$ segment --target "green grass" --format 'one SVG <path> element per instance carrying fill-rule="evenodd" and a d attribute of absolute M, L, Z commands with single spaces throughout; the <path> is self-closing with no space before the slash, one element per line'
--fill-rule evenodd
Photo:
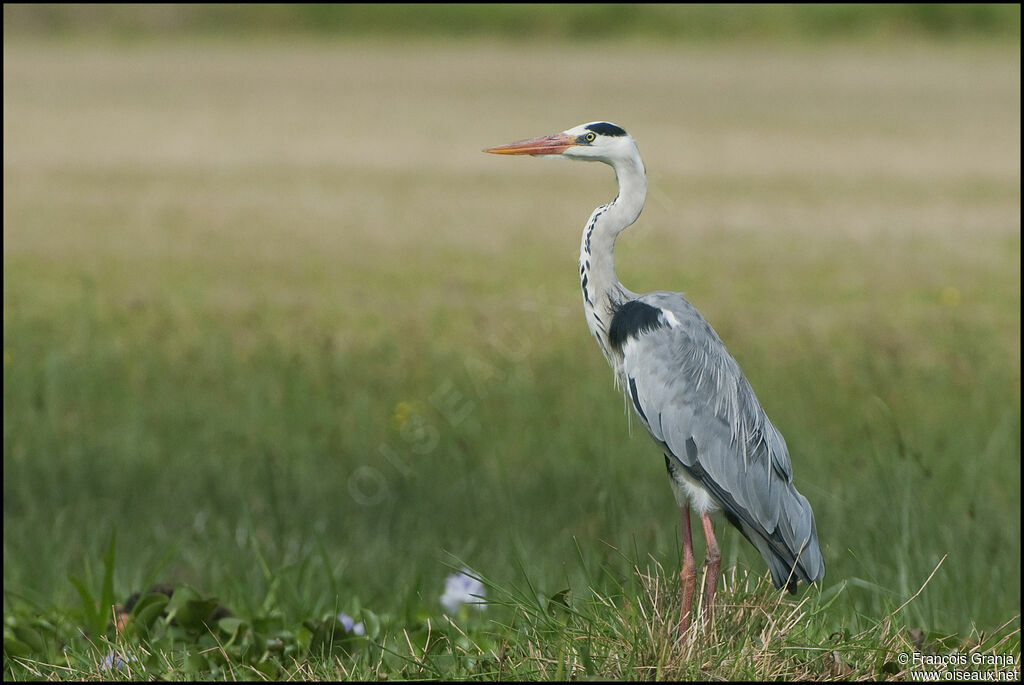
<path fill-rule="evenodd" d="M 607 3 L 597 4 L 358 4 L 336 5 L 294 3 L 286 5 L 233 6 L 227 5 L 175 5 L 162 7 L 103 5 L 84 7 L 24 5 L 4 8 L 4 37 L 24 35 L 58 37 L 100 36 L 130 41 L 158 36 L 195 36 L 243 38 L 290 35 L 342 38 L 358 36 L 461 38 L 482 37 L 521 40 L 571 40 L 620 39 L 708 41 L 730 40 L 805 41 L 835 40 L 975 39 L 1020 40 L 1020 9 L 1015 5 L 984 3 L 971 4 L 779 5 L 749 5 L 740 7 L 715 4 L 688 5 Z"/>
<path fill-rule="evenodd" d="M 4 562 L 5 678 L 163 677 L 474 678 L 850 678 L 907 677 L 900 651 L 1020 653 L 1020 266 L 1019 51 L 999 47 L 683 48 L 445 45 L 362 42 L 341 46 L 14 43 L 4 47 Z M 580 315 L 575 265 L 580 230 L 590 209 L 615 193 L 607 168 L 482 156 L 481 147 L 551 132 L 602 116 L 623 124 L 638 140 L 650 173 L 649 205 L 617 249 L 620 278 L 634 290 L 684 290 L 722 335 L 791 448 L 797 485 L 814 507 L 828 571 L 823 585 L 782 601 L 764 580 L 763 563 L 740 535 L 719 525 L 727 578 L 714 631 L 681 650 L 671 643 L 679 549 L 677 515 L 658 452 L 630 421 Z M 107 624 L 109 604 L 161 582 L 183 588 L 175 626 L 155 603 L 123 634 Z M 446 575 L 463 563 L 488 581 L 489 608 L 445 620 L 439 602 Z M 338 611 L 377 626 L 369 638 L 334 640 Z M 236 621 L 201 629 L 208 598 L 229 608 Z M 125 670 L 100 668 L 113 649 L 138 659 Z"/>
<path fill-rule="evenodd" d="M 188 679 L 203 676 L 219 679 L 376 680 L 386 679 L 563 680 L 580 678 L 702 680 L 712 677 L 729 680 L 808 679 L 821 680 L 900 679 L 921 668 L 907 665 L 909 655 L 961 653 L 970 660 L 1019 658 L 1019 637 L 1003 625 L 992 635 L 972 635 L 968 640 L 899 629 L 891 614 L 855 633 L 828 630 L 827 613 L 843 593 L 807 592 L 801 601 L 787 600 L 764 579 L 732 570 L 723 577 L 715 627 L 696 626 L 686 642 L 676 641 L 677 589 L 660 564 L 649 562 L 626 576 L 596 577 L 608 571 L 580 565 L 587 582 L 576 595 L 570 586 L 549 596 L 541 593 L 523 567 L 518 583 L 503 586 L 474 573 L 481 583 L 474 596 L 487 598 L 483 610 L 464 603 L 453 617 L 421 610 L 400 615 L 379 615 L 354 603 L 352 628 L 344 627 L 335 611 L 297 621 L 275 610 L 239 618 L 186 585 L 142 594 L 131 608 L 117 607 L 118 629 L 94 630 L 84 636 L 65 619 L 7 615 L 5 629 L 6 671 L 19 678 Z M 87 614 L 100 603 L 83 591 Z M 980 675 L 994 669 L 976 666 L 966 669 Z M 56 659 L 54 643 L 63 644 L 63 653 Z M 996 670 L 1012 673 L 1013 663 Z"/>

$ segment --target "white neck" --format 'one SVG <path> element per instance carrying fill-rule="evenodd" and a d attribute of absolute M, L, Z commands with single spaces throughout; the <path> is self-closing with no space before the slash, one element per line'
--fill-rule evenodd
<path fill-rule="evenodd" d="M 619 188 L 618 196 L 611 202 L 595 209 L 584 229 L 581 245 L 580 260 L 581 282 L 587 323 L 607 358 L 611 361 L 608 345 L 608 328 L 616 307 L 626 300 L 636 296 L 619 282 L 615 274 L 613 248 L 618 234 L 635 222 L 643 208 L 646 195 L 646 179 L 643 162 L 634 147 L 633 154 L 628 157 L 616 159 L 612 164 L 616 174 Z"/>

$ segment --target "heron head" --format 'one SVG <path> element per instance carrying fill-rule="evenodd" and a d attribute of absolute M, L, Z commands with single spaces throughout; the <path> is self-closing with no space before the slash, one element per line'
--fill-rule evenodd
<path fill-rule="evenodd" d="M 608 122 L 591 122 L 567 130 L 557 134 L 513 142 L 509 144 L 486 148 L 484 152 L 496 154 L 507 154 L 543 156 L 558 156 L 564 158 L 591 161 L 603 161 L 612 165 L 619 159 L 631 157 L 636 154 L 636 144 L 623 128 Z"/>

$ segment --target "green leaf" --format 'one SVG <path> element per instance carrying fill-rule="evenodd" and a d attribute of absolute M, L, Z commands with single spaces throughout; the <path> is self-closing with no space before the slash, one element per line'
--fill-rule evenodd
<path fill-rule="evenodd" d="M 900 667 L 895 662 L 889 661 L 883 664 L 880 670 L 880 679 L 887 679 L 898 674 L 900 671 Z"/>
<path fill-rule="evenodd" d="M 231 617 L 227 617 L 220 619 L 217 623 L 217 627 L 229 636 L 229 644 L 242 634 L 243 635 L 248 623 L 242 619 Z"/>
<path fill-rule="evenodd" d="M 212 669 L 215 669 L 219 667 L 226 667 L 229 663 L 229 658 L 222 649 L 211 649 L 205 652 L 206 658 Z"/>
<path fill-rule="evenodd" d="M 187 673 L 194 674 L 203 671 L 209 670 L 209 666 L 205 657 L 201 653 L 193 652 L 188 654 L 183 665 L 183 670 Z"/>
<path fill-rule="evenodd" d="M 566 588 L 556 593 L 548 600 L 546 609 L 548 614 L 559 623 L 564 626 L 568 623 L 571 615 L 571 588 Z"/>
<path fill-rule="evenodd" d="M 178 613 L 186 606 L 188 602 L 201 599 L 199 593 L 192 588 L 186 585 L 179 585 L 174 591 L 166 607 L 167 619 L 168 623 L 176 619 Z"/>
<path fill-rule="evenodd" d="M 29 657 L 32 653 L 32 648 L 28 645 L 15 637 L 14 632 L 4 629 L 4 650 L 5 662 L 7 657 Z"/>
<path fill-rule="evenodd" d="M 296 632 L 296 646 L 299 651 L 303 653 L 307 652 L 313 640 L 314 632 L 304 625 L 298 628 Z"/>
<path fill-rule="evenodd" d="M 267 658 L 253 665 L 253 668 L 258 672 L 262 674 L 271 680 L 276 680 L 279 670 L 277 665 L 271 659 Z"/>
<path fill-rule="evenodd" d="M 102 585 L 99 610 L 103 615 L 103 630 L 105 630 L 107 620 L 111 615 L 111 609 L 115 602 L 113 587 L 113 578 L 115 562 L 116 534 L 116 530 L 112 531 L 108 548 L 103 560 L 104 568 L 104 575 Z"/>
<path fill-rule="evenodd" d="M 253 645 L 257 653 L 263 654 L 268 651 L 267 639 L 264 633 L 255 629 L 252 635 L 252 639 Z"/>
<path fill-rule="evenodd" d="M 105 634 L 106 626 L 106 618 L 105 611 L 101 610 L 98 604 L 93 598 L 85 583 L 78 578 L 73 576 L 69 576 L 69 580 L 75 588 L 79 595 L 82 601 L 82 613 L 86 629 L 91 636 L 97 636 Z"/>
<path fill-rule="evenodd" d="M 591 657 L 591 639 L 588 634 L 587 639 L 581 641 L 579 647 L 580 654 L 586 673 L 588 677 L 594 677 L 596 673 L 595 666 Z"/>
<path fill-rule="evenodd" d="M 161 593 L 153 593 L 142 597 L 133 608 L 129 625 L 133 626 L 137 633 L 144 636 L 148 634 L 153 624 L 169 604 L 169 598 Z"/>
<path fill-rule="evenodd" d="M 267 634 L 276 632 L 283 629 L 283 619 L 279 616 L 275 615 L 255 617 L 252 621 L 253 629 L 257 632 Z"/>
<path fill-rule="evenodd" d="M 143 663 L 143 670 L 153 673 L 161 672 L 160 671 L 164 664 L 161 654 L 154 650 L 148 657 L 146 657 Z"/>
<path fill-rule="evenodd" d="M 571 588 L 566 588 L 552 595 L 548 603 L 547 609 L 550 614 L 554 615 L 568 611 L 571 607 Z"/>
<path fill-rule="evenodd" d="M 13 628 L 16 638 L 26 644 L 37 654 L 44 654 L 46 650 L 45 642 L 40 633 L 30 626 L 17 626 Z"/>
<path fill-rule="evenodd" d="M 363 609 L 361 613 L 361 617 L 363 621 L 365 629 L 365 636 L 374 641 L 379 636 L 381 628 L 381 623 L 379 617 L 373 612 L 367 609 Z"/>
<path fill-rule="evenodd" d="M 177 611 L 176 618 L 178 624 L 187 630 L 196 631 L 200 631 L 204 629 L 212 613 L 219 603 L 214 597 L 207 599 L 202 599 L 190 600 L 181 608 Z"/>

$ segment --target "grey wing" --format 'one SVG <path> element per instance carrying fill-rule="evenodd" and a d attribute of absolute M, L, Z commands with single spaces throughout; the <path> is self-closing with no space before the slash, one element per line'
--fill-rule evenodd
<path fill-rule="evenodd" d="M 617 340 L 622 357 L 623 387 L 641 422 L 664 449 L 670 472 L 675 465 L 700 484 L 722 507 L 726 516 L 761 553 L 769 567 L 776 588 L 785 584 L 794 592 L 797 579 L 812 583 L 824 578 L 824 564 L 819 547 L 813 513 L 808 502 L 793 486 L 790 458 L 783 437 L 770 422 L 745 377 L 712 328 L 682 295 L 671 293 L 649 293 L 626 305 L 653 307 L 661 312 L 656 322 L 648 309 L 648 325 L 630 331 L 619 328 Z"/>

